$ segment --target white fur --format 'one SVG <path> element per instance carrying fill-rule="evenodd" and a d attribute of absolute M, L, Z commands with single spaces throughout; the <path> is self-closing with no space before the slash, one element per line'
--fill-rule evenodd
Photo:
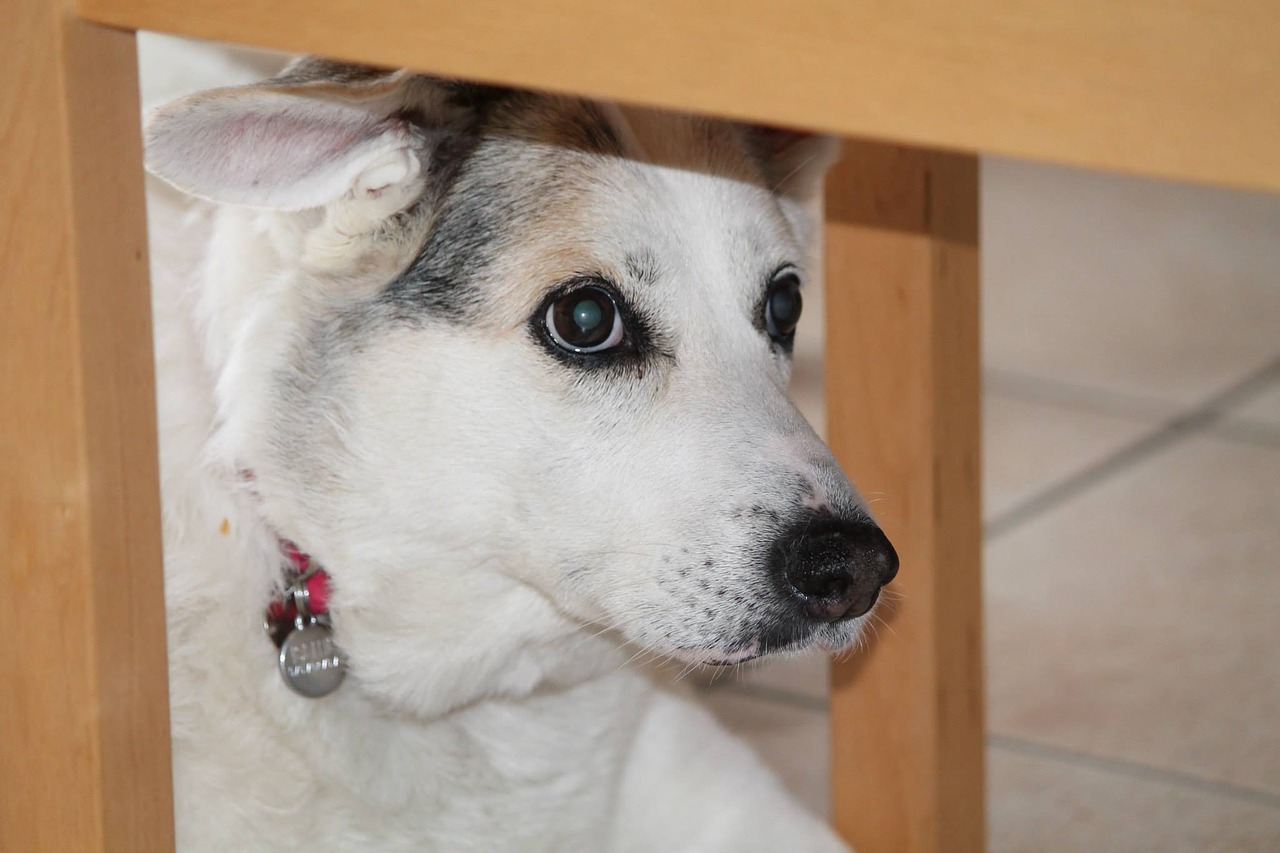
<path fill-rule="evenodd" d="M 735 591 L 758 587 L 752 523 L 722 509 L 795 500 L 825 506 L 829 490 L 850 488 L 784 394 L 788 369 L 745 319 L 753 291 L 742 283 L 780 253 L 801 258 L 804 239 L 760 187 L 678 169 L 618 162 L 601 173 L 602 190 L 581 200 L 589 234 L 549 228 L 501 263 L 491 284 L 504 305 L 482 329 L 444 324 L 390 328 L 371 346 L 337 360 L 303 409 L 281 394 L 281 378 L 305 374 L 309 329 L 381 286 L 411 259 L 415 244 L 375 239 L 376 223 L 413 198 L 420 167 L 393 145 L 304 189 L 285 186 L 278 207 L 325 201 L 323 209 L 285 212 L 188 201 L 157 185 L 151 200 L 178 842 L 182 850 L 577 851 L 837 851 L 845 849 L 827 827 L 798 808 L 749 751 L 693 701 L 662 689 L 625 664 L 642 649 L 692 662 L 741 656 L 742 607 L 676 571 L 716 560 L 716 582 Z M 525 271 L 573 238 L 583 259 L 618 266 L 620 249 L 636 239 L 659 250 L 666 281 L 634 298 L 662 315 L 679 347 L 678 368 L 628 388 L 576 384 L 534 347 L 522 324 L 538 300 Z M 334 629 L 351 663 L 351 675 L 336 695 L 312 702 L 283 686 L 261 618 L 281 582 L 277 535 L 291 537 L 332 572 Z M 783 475 L 808 483 L 810 494 L 796 499 Z"/>

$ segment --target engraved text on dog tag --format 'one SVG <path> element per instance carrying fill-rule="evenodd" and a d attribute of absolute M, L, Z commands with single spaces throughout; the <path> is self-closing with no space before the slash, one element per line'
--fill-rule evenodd
<path fill-rule="evenodd" d="M 345 665 L 340 651 L 334 643 L 331 628 L 313 617 L 305 621 L 300 619 L 281 645 L 279 655 L 280 670 L 285 683 L 296 692 L 308 698 L 320 698 L 333 692 L 342 682 L 345 676 Z"/>

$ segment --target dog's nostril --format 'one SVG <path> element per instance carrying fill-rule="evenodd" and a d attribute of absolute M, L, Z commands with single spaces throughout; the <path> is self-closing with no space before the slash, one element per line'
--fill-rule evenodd
<path fill-rule="evenodd" d="M 898 560 L 895 550 L 878 527 L 870 523 L 851 523 L 829 518 L 807 519 L 779 538 L 774 550 L 775 567 L 788 591 L 811 618 L 832 622 L 864 615 L 875 603 L 880 588 L 896 576 Z"/>
<path fill-rule="evenodd" d="M 850 578 L 843 573 L 838 573 L 828 577 L 818 577 L 810 589 L 803 590 L 806 594 L 818 597 L 832 597 L 845 595 L 851 583 Z"/>

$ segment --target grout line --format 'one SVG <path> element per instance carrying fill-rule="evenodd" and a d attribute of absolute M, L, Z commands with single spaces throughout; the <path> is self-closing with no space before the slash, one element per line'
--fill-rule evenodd
<path fill-rule="evenodd" d="M 1179 409 L 1176 404 L 1136 394 L 1091 386 L 999 368 L 984 368 L 983 373 L 983 393 L 993 397 L 1025 401 L 1058 407 L 1076 409 L 1127 420 L 1156 421 L 1164 422 L 1175 416 Z M 1229 440 L 1261 445 L 1280 445 L 1280 425 L 1243 417 L 1206 425 L 1204 429 Z M 1270 383 L 1264 380 L 1260 387 L 1251 384 L 1243 398 L 1230 400 L 1228 404 L 1246 402 L 1248 397 L 1269 387 Z M 1191 408 L 1197 410 L 1215 403 L 1212 397 L 1208 402 Z M 1217 407 L 1225 405 L 1218 400 Z"/>
<path fill-rule="evenodd" d="M 1029 521 L 1054 509 L 1120 471 L 1159 453 L 1193 431 L 1205 431 L 1223 418 L 1225 409 L 1247 398 L 1280 379 L 1280 359 L 1276 359 L 1243 380 L 1211 397 L 1199 406 L 1168 421 L 1154 430 L 1091 466 L 1052 485 L 985 524 L 984 539 L 989 544 Z"/>
<path fill-rule="evenodd" d="M 1235 384 L 1212 396 L 1202 404 L 1199 408 L 1218 410 L 1220 414 L 1227 409 L 1247 401 L 1267 389 L 1273 384 L 1280 382 L 1280 356 L 1277 356 L 1254 372 Z"/>
<path fill-rule="evenodd" d="M 1026 756 L 1050 760 L 1092 770 L 1130 777 L 1139 780 L 1195 789 L 1204 792 L 1273 809 L 1280 810 L 1280 795 L 1269 791 L 1204 777 L 1191 773 L 1155 767 L 1125 759 L 1104 757 L 1004 735 L 988 734 L 987 743 L 990 748 Z"/>
<path fill-rule="evenodd" d="M 1059 379 L 1020 373 L 1001 368 L 989 367 L 982 371 L 984 393 L 999 397 L 1004 397 L 1064 407 L 1076 408 L 1128 419 L 1164 421 L 1175 414 L 1181 406 L 1168 401 L 1127 392 L 1079 384 Z"/>
<path fill-rule="evenodd" d="M 1245 419 L 1222 421 L 1208 428 L 1208 433 L 1224 440 L 1262 447 L 1280 447 L 1280 426 L 1258 421 Z"/>
<path fill-rule="evenodd" d="M 1158 428 L 1091 466 L 1052 485 L 985 523 L 984 528 L 984 542 L 991 543 L 1026 523 L 1054 509 L 1086 491 L 1119 471 L 1136 464 L 1170 446 L 1194 428 L 1187 418 L 1180 418 Z"/>

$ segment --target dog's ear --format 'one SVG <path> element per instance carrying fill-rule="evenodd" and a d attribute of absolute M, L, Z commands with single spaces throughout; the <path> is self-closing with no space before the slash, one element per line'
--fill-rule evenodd
<path fill-rule="evenodd" d="M 416 181 L 420 171 L 420 133 L 404 114 L 406 72 L 383 72 L 315 60 L 301 60 L 275 79 L 254 85 L 205 91 L 166 105 L 152 115 L 146 129 L 146 162 L 148 170 L 188 193 L 213 201 L 282 210 L 299 210 L 324 206 L 353 194 L 353 199 L 386 198 L 388 189 Z"/>
<path fill-rule="evenodd" d="M 769 188 L 776 193 L 803 202 L 809 201 L 817 196 L 826 173 L 838 158 L 839 142 L 836 137 L 816 133 L 758 125 L 747 125 L 746 130 L 748 142 L 760 165 Z"/>

